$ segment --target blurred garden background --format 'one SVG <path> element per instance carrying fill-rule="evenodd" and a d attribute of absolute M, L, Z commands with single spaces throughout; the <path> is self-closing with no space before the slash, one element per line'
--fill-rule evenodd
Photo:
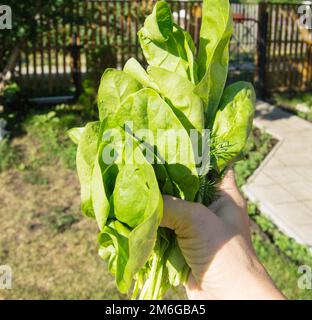
<path fill-rule="evenodd" d="M 0 299 L 127 299 L 115 289 L 114 279 L 108 273 L 105 264 L 97 254 L 96 224 L 80 214 L 80 188 L 75 169 L 76 146 L 69 140 L 66 131 L 73 127 L 78 127 L 97 117 L 97 91 L 101 75 L 107 67 L 121 68 L 130 57 L 135 57 L 144 65 L 144 60 L 136 35 L 153 6 L 153 0 L 56 0 L 12 1 L 2 3 L 12 8 L 12 30 L 0 30 L 0 265 L 10 265 L 13 272 L 13 290 L 0 290 Z M 258 99 L 274 107 L 272 115 L 277 124 L 281 116 L 287 129 L 286 119 L 303 126 L 308 137 L 306 141 L 306 161 L 312 158 L 311 140 L 312 132 L 312 30 L 300 24 L 298 9 L 303 3 L 312 9 L 312 1 L 232 1 L 234 28 L 230 49 L 230 68 L 228 82 L 239 80 L 251 81 L 257 89 Z M 312 238 L 296 236 L 266 212 L 262 203 L 254 199 L 248 199 L 253 241 L 257 254 L 278 286 L 289 299 L 312 299 L 312 291 L 298 288 L 298 267 L 302 265 L 312 266 Z M 245 152 L 245 158 L 234 166 L 239 186 L 243 187 L 272 155 L 283 138 L 256 122 Z M 177 23 L 190 32 L 198 46 L 201 21 L 201 1 L 185 0 L 168 1 Z M 301 225 L 312 235 L 312 202 L 311 173 L 300 174 L 307 196 L 295 199 L 305 211 L 295 211 Z M 167 298 L 185 298 L 184 290 L 180 289 L 171 291 Z M 306 163 L 304 169 L 312 165 L 312 161 Z"/>

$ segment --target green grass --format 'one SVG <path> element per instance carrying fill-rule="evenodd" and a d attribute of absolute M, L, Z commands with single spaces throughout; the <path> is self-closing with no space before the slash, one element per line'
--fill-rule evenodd
<path fill-rule="evenodd" d="M 24 182 L 28 183 L 32 185 L 47 185 L 49 184 L 49 180 L 48 178 L 43 176 L 41 172 L 39 170 L 29 169 L 27 170 L 26 170 L 24 175 L 23 178 Z"/>
<path fill-rule="evenodd" d="M 0 172 L 13 168 L 18 165 L 18 164 L 20 160 L 20 154 L 18 149 L 11 145 L 9 140 L 5 137 L 4 139 L 0 141 Z"/>
<path fill-rule="evenodd" d="M 275 94 L 273 98 L 273 102 L 279 106 L 280 106 L 285 109 L 290 111 L 302 118 L 311 122 L 312 122 L 312 93 L 310 92 L 306 92 L 308 93 L 292 94 L 287 93 L 281 94 Z M 302 111 L 299 106 L 300 105 L 305 105 L 306 110 Z"/>
<path fill-rule="evenodd" d="M 42 220 L 45 226 L 54 234 L 58 233 L 63 232 L 68 229 L 75 223 L 77 223 L 81 219 L 73 212 L 72 208 L 68 208 L 60 206 L 52 206 L 49 211 L 49 215 L 44 215 L 41 220 Z"/>

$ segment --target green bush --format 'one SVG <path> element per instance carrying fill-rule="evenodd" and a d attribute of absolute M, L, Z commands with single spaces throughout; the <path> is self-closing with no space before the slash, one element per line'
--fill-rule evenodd
<path fill-rule="evenodd" d="M 83 118 L 92 120 L 97 118 L 98 109 L 97 108 L 97 94 L 96 87 L 91 80 L 87 79 L 83 81 L 82 87 L 83 91 L 79 97 L 78 102 L 81 105 L 82 109 L 82 114 Z"/>
<path fill-rule="evenodd" d="M 75 158 L 76 148 L 72 144 L 66 134 L 67 129 L 77 120 L 74 114 L 66 114 L 60 117 L 58 116 L 56 111 L 51 111 L 46 114 L 34 115 L 26 122 L 25 127 L 26 131 L 38 141 L 39 145 L 39 149 L 43 154 L 44 163 L 51 163 L 59 159 L 65 166 L 71 169 L 75 168 Z"/>

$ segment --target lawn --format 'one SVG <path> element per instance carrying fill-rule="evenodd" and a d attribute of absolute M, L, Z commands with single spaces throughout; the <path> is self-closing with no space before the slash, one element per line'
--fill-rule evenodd
<path fill-rule="evenodd" d="M 6 115 L 13 138 L 9 141 L 3 141 L 0 146 L 0 224 L 3 230 L 0 234 L 0 264 L 9 264 L 13 271 L 13 290 L 0 290 L 0 298 L 9 299 L 123 299 L 127 297 L 118 293 L 115 287 L 113 277 L 108 274 L 105 264 L 97 255 L 96 223 L 81 216 L 80 209 L 79 184 L 75 170 L 75 147 L 66 136 L 66 130 L 72 126 L 81 125 L 90 115 L 86 115 L 79 106 L 62 105 L 52 108 L 28 109 L 23 118 L 19 117 L 19 113 Z M 252 231 L 254 245 L 259 256 L 274 280 L 288 298 L 295 299 L 312 299 L 312 292 L 299 290 L 297 286 L 297 270 L 300 258 L 292 259 L 283 253 L 283 248 L 274 244 L 275 239 L 253 224 Z M 275 142 L 268 134 L 264 134 L 258 129 L 254 129 L 253 134 L 248 143 L 245 160 L 235 166 L 239 184 L 242 185 L 272 148 Z M 184 289 L 169 292 L 168 298 L 185 298 Z M 259 213 L 256 213 L 256 207 L 250 204 L 250 214 L 263 227 Z"/>
<path fill-rule="evenodd" d="M 310 92 L 305 92 L 307 93 L 291 94 L 287 93 L 279 94 L 275 94 L 273 98 L 274 102 L 275 103 L 281 107 L 297 115 L 302 118 L 311 122 L 312 122 L 312 93 Z"/>

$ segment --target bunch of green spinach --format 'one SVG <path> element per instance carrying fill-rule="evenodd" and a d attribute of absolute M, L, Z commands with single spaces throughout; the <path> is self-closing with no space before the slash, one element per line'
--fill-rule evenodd
<path fill-rule="evenodd" d="M 208 206 L 216 190 L 210 187 L 221 178 L 224 170 L 240 157 L 251 129 L 254 111 L 255 95 L 252 85 L 244 82 L 238 82 L 224 89 L 227 77 L 229 58 L 229 44 L 233 29 L 229 0 L 203 0 L 202 23 L 198 55 L 190 34 L 174 23 L 169 6 L 165 1 L 158 1 L 137 35 L 148 65 L 147 69 L 143 68 L 138 61 L 132 58 L 126 64 L 123 70 L 107 69 L 102 77 L 98 93 L 99 121 L 89 123 L 83 128 L 73 128 L 69 133 L 73 141 L 78 144 L 77 157 L 77 168 L 81 186 L 82 211 L 87 216 L 96 219 L 99 229 L 99 255 L 107 261 L 109 270 L 115 277 L 119 292 L 128 293 L 132 288 L 132 297 L 143 299 L 161 299 L 168 288 L 182 284 L 187 280 L 189 268 L 179 248 L 174 231 L 160 227 L 163 211 L 162 194 L 172 195 L 188 201 L 199 201 Z M 201 138 L 205 128 L 211 131 L 210 139 L 199 139 L 203 147 L 202 164 L 210 170 L 199 172 L 190 132 L 195 130 Z M 173 148 L 168 147 L 176 132 L 180 132 L 178 141 Z M 156 146 L 153 138 L 161 130 Z"/>

